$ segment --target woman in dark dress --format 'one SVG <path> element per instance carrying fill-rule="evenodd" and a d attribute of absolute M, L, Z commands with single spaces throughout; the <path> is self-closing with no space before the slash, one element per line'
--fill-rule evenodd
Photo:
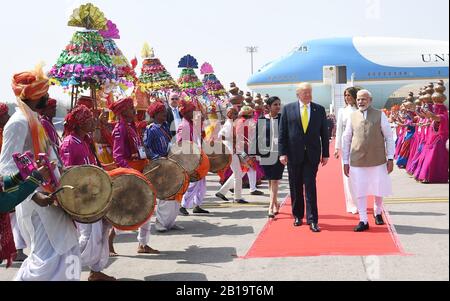
<path fill-rule="evenodd" d="M 258 124 L 258 151 L 261 157 L 261 164 L 266 176 L 266 179 L 269 180 L 270 200 L 269 212 L 268 214 L 269 218 L 273 218 L 278 214 L 279 210 L 278 198 L 279 182 L 283 177 L 285 166 L 280 163 L 278 152 L 279 124 L 281 115 L 281 100 L 277 97 L 272 97 L 266 100 L 266 105 L 268 109 L 269 113 L 260 117 Z"/>

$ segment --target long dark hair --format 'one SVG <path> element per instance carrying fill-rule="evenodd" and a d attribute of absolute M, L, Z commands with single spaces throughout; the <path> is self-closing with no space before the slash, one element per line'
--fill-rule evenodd
<path fill-rule="evenodd" d="M 356 102 L 357 97 L 357 93 L 362 89 L 355 87 L 351 87 L 347 88 L 344 92 L 344 94 L 345 96 L 345 93 L 347 93 L 351 95 Z M 344 97 L 344 101 L 345 101 L 346 105 L 348 105 L 347 101 L 345 99 L 345 97 Z"/>

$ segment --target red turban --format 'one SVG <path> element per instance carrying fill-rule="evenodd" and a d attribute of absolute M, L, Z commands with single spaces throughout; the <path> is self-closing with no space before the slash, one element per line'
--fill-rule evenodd
<path fill-rule="evenodd" d="M 194 112 L 195 110 L 195 106 L 192 102 L 188 102 L 184 100 L 183 100 L 180 105 L 180 112 L 183 116 L 184 115 L 190 112 Z"/>
<path fill-rule="evenodd" d="M 150 117 L 153 118 L 159 113 L 164 111 L 166 109 L 164 104 L 162 102 L 158 101 L 152 103 L 149 107 L 147 111 Z"/>
<path fill-rule="evenodd" d="M 47 108 L 53 108 L 57 107 L 57 101 L 55 99 L 51 98 L 49 98 L 47 102 Z"/>
<path fill-rule="evenodd" d="M 8 113 L 9 111 L 9 110 L 8 106 L 4 103 L 0 103 L 0 116 L 2 116 Z"/>
<path fill-rule="evenodd" d="M 77 106 L 79 105 L 83 105 L 92 110 L 94 107 L 94 99 L 92 97 L 86 96 L 81 96 L 77 101 Z"/>
<path fill-rule="evenodd" d="M 84 105 L 79 105 L 76 107 L 66 116 L 65 121 L 65 134 L 70 134 L 74 129 L 75 131 L 76 126 L 81 126 L 85 124 L 89 120 L 93 119 L 93 114 L 91 110 L 87 107 Z"/>
<path fill-rule="evenodd" d="M 12 88 L 16 96 L 23 100 L 27 100 L 36 101 L 40 100 L 43 96 L 47 95 L 49 88 L 49 83 L 48 79 L 44 78 L 40 79 L 34 72 L 23 72 L 13 76 L 12 84 Z"/>
<path fill-rule="evenodd" d="M 114 114 L 119 115 L 124 111 L 127 109 L 135 107 L 134 106 L 134 102 L 133 98 L 129 97 L 124 99 L 123 99 L 116 102 L 112 104 L 109 108 L 109 109 L 113 111 Z"/>

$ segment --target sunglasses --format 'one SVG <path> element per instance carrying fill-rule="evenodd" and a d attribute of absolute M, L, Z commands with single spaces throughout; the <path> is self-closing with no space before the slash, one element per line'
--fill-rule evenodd
<path fill-rule="evenodd" d="M 171 100 L 179 100 L 179 98 L 171 98 Z"/>

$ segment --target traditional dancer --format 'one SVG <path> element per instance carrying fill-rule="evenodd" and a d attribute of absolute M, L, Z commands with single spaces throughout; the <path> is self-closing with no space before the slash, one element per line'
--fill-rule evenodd
<path fill-rule="evenodd" d="M 65 117 L 65 131 L 66 135 L 60 149 L 60 155 L 65 167 L 69 168 L 82 165 L 100 165 L 93 152 L 91 139 L 88 134 L 93 132 L 94 124 L 93 114 L 85 105 L 78 105 Z M 89 281 L 113 281 L 116 279 L 101 272 L 106 268 L 109 258 L 109 248 L 108 241 L 109 233 L 112 227 L 105 219 L 92 224 L 86 224 L 76 223 L 78 230 L 80 234 L 79 241 L 82 265 L 90 268 Z"/>
<path fill-rule="evenodd" d="M 245 174 L 242 170 L 240 159 L 236 151 L 236 138 L 235 121 L 237 120 L 239 113 L 235 107 L 230 107 L 227 111 L 227 120 L 219 132 L 218 137 L 224 144 L 226 146 L 229 153 L 232 154 L 232 158 L 231 169 L 233 173 L 225 182 L 221 188 L 216 194 L 216 197 L 228 202 L 229 200 L 226 196 L 231 187 L 233 187 L 234 197 L 234 202 L 244 204 L 249 203 L 242 198 L 242 179 Z"/>
<path fill-rule="evenodd" d="M 77 231 L 72 221 L 61 208 L 55 206 L 41 207 L 43 204 L 32 198 L 36 195 L 31 195 L 16 208 L 17 221 L 20 231 L 31 250 L 29 256 L 23 263 L 14 280 L 33 281 L 44 281 L 79 280 L 81 275 L 80 256 Z M 48 97 L 49 82 L 45 77 L 41 68 L 32 72 L 25 72 L 14 75 L 12 82 L 13 91 L 17 97 L 18 108 L 5 128 L 2 153 L 0 157 L 0 174 L 15 174 L 18 170 L 12 156 L 15 153 L 23 153 L 30 150 L 35 154 L 43 153 L 49 150 L 49 157 L 52 161 L 57 158 L 50 146 L 44 129 L 39 121 L 37 111 L 45 107 Z M 46 205 L 51 205 L 54 200 L 48 199 Z"/>
<path fill-rule="evenodd" d="M 405 127 L 404 128 L 404 136 L 403 141 L 401 145 L 397 160 L 397 166 L 401 169 L 405 169 L 410 155 L 411 143 L 413 139 L 415 132 L 415 107 L 414 103 L 408 101 L 404 104 L 406 111 L 404 117 L 404 123 L 398 125 Z"/>
<path fill-rule="evenodd" d="M 134 102 L 132 98 L 125 98 L 113 104 L 110 108 L 115 115 L 119 117 L 119 121 L 116 125 L 112 133 L 113 139 L 113 155 L 115 162 L 119 167 L 126 168 L 132 168 L 142 173 L 147 163 L 145 148 L 141 138 L 138 136 L 135 122 L 135 115 Z M 150 220 L 139 229 L 138 239 L 139 243 L 137 252 L 140 254 L 160 254 L 160 252 L 148 246 L 150 238 L 151 225 Z M 115 235 L 114 228 L 111 232 L 110 241 L 110 251 L 114 257 L 115 252 L 111 245 Z"/>
<path fill-rule="evenodd" d="M 184 141 L 189 141 L 194 143 L 201 148 L 202 142 L 202 126 L 200 121 L 195 123 L 199 127 L 194 127 L 194 116 L 195 107 L 192 102 L 182 101 L 180 107 L 180 112 L 183 117 L 182 121 L 177 131 L 177 143 L 181 143 Z M 206 194 L 206 178 L 194 183 L 190 183 L 188 190 L 183 197 L 180 213 L 185 216 L 189 215 L 188 209 L 194 207 L 193 213 L 198 214 L 208 214 L 210 212 L 201 208 Z M 197 116 L 201 114 L 196 114 L 196 118 L 202 118 Z"/>
<path fill-rule="evenodd" d="M 148 109 L 149 116 L 154 120 L 153 124 L 147 127 L 144 138 L 144 144 L 150 159 L 153 160 L 163 157 L 167 157 L 171 138 L 169 125 L 167 122 L 167 111 L 164 104 L 158 101 L 152 104 Z M 180 205 L 178 201 L 158 200 L 158 204 L 157 206 L 155 227 L 158 232 L 165 232 L 169 230 L 183 230 L 184 228 L 175 223 L 180 209 Z"/>
<path fill-rule="evenodd" d="M 236 123 L 236 135 L 239 140 L 237 144 L 237 152 L 240 154 L 246 153 L 249 156 L 251 151 L 253 156 L 256 152 L 256 147 L 253 151 L 252 146 L 254 144 L 256 136 L 256 124 L 253 118 L 254 116 L 254 110 L 248 106 L 244 106 L 239 113 L 239 117 Z M 247 170 L 248 168 L 247 174 L 249 182 L 250 190 L 250 194 L 258 196 L 265 194 L 257 189 L 257 173 L 258 165 L 255 158 L 251 158 L 248 165 Z"/>
<path fill-rule="evenodd" d="M 423 183 L 448 183 L 449 176 L 448 171 L 449 162 L 448 153 L 446 149 L 446 143 L 449 137 L 449 121 L 448 110 L 438 94 L 436 92 L 433 96 L 434 105 L 432 114 L 429 110 L 425 115 L 433 121 L 430 129 L 430 134 L 424 148 L 424 158 L 421 170 L 416 179 Z"/>

